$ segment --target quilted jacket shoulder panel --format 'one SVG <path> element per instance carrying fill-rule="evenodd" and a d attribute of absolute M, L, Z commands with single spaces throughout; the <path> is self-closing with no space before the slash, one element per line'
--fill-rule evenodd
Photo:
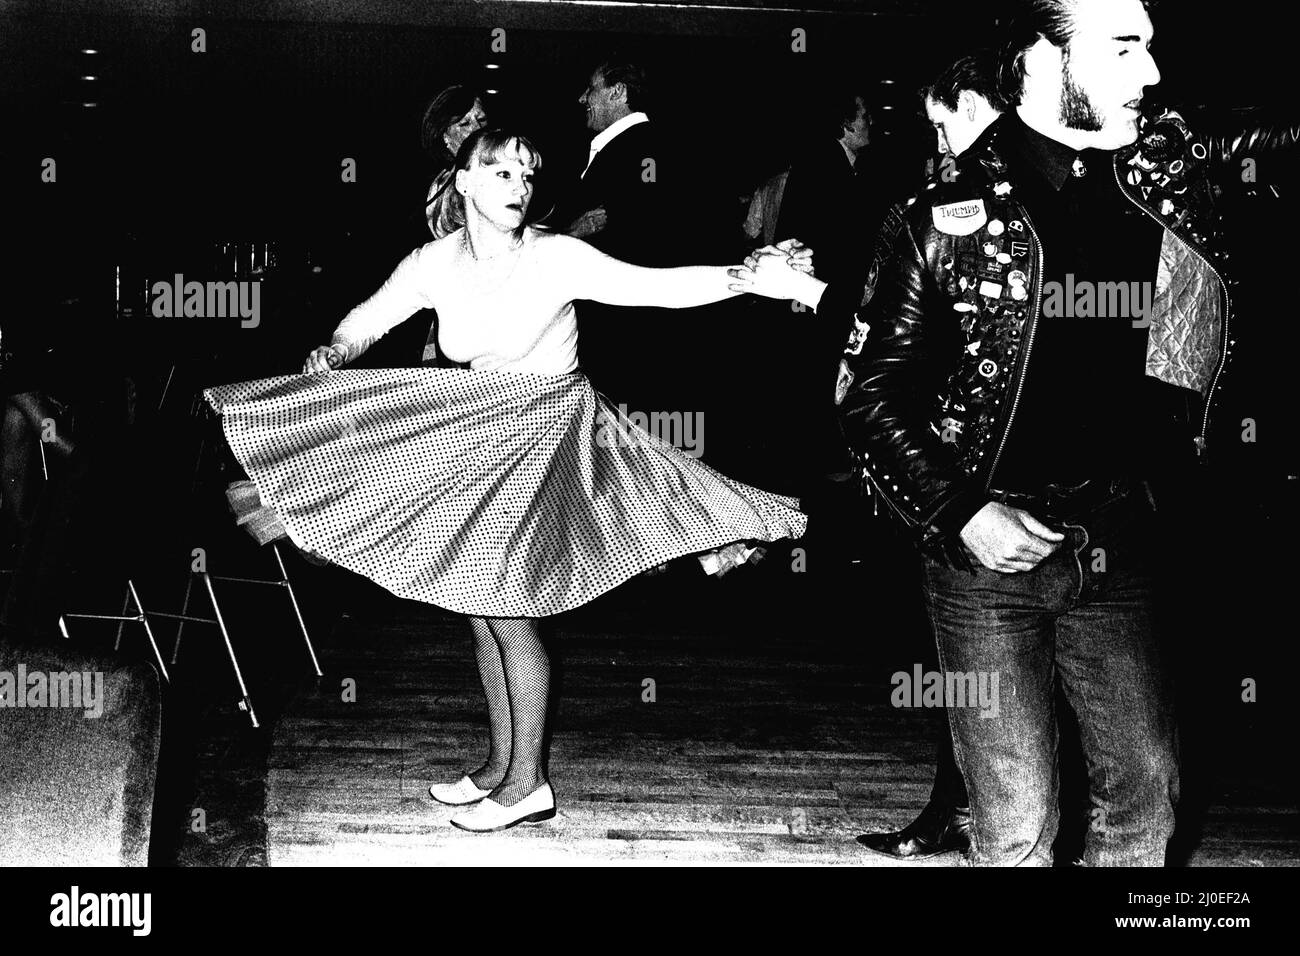
<path fill-rule="evenodd" d="M 1213 372 L 1220 360 L 1222 321 L 1220 280 L 1202 257 L 1198 256 L 1172 232 L 1166 231 L 1160 257 L 1159 272 L 1148 337 L 1147 374 L 1164 382 L 1193 390 L 1206 397 L 1212 382 Z"/>

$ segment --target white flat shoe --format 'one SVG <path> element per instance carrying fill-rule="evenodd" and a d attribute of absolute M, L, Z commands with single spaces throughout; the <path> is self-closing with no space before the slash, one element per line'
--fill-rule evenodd
<path fill-rule="evenodd" d="M 556 814 L 554 794 L 549 783 L 545 783 L 514 806 L 504 806 L 489 797 L 484 799 L 471 809 L 451 818 L 450 823 L 461 830 L 480 833 L 504 830 L 525 822 L 539 822 L 553 818 Z"/>
<path fill-rule="evenodd" d="M 479 789 L 467 775 L 456 782 L 451 784 L 434 784 L 429 789 L 429 793 L 434 800 L 445 805 L 459 806 L 477 803 L 487 797 L 491 791 Z"/>

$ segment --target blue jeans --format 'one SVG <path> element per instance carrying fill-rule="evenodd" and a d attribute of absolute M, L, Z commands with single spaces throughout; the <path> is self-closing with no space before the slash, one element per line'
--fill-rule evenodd
<path fill-rule="evenodd" d="M 1173 827 L 1178 785 L 1177 742 L 1168 680 L 1159 660 L 1153 630 L 1152 581 L 1153 515 L 1141 491 L 1116 498 L 1065 522 L 1040 519 L 1067 535 L 1065 543 L 1030 573 L 1003 574 L 978 566 L 974 574 L 925 559 L 926 599 L 943 672 L 998 674 L 996 708 L 947 705 L 956 758 L 968 788 L 972 813 L 971 863 L 975 865 L 1052 865 L 1052 846 L 1059 822 L 1054 681 L 1057 677 L 1078 720 L 1089 776 L 1090 814 L 1083 861 L 1087 865 L 1162 866 Z"/>

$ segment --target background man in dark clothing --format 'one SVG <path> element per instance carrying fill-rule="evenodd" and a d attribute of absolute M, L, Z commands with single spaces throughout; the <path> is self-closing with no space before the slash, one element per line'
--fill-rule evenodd
<path fill-rule="evenodd" d="M 607 60 L 595 68 L 579 101 L 585 109 L 587 125 L 594 135 L 573 206 L 579 212 L 565 231 L 616 258 L 641 265 L 666 265 L 674 258 L 662 246 L 665 190 L 659 188 L 660 166 L 665 161 L 657 129 L 644 109 L 648 81 L 641 65 L 618 58 Z"/>
<path fill-rule="evenodd" d="M 660 267 L 680 264 L 680 245 L 669 238 L 690 228 L 676 213 L 672 187 L 664 181 L 671 165 L 654 124 L 643 108 L 649 93 L 646 72 L 640 64 L 615 55 L 595 67 L 579 101 L 586 111 L 586 123 L 593 134 L 588 161 L 573 197 L 559 221 L 569 220 L 565 231 L 615 258 L 638 265 Z M 583 301 L 578 307 L 582 343 L 581 358 L 584 370 L 600 390 L 635 410 L 661 409 L 672 397 L 658 382 L 667 350 L 675 346 L 674 330 L 680 328 L 686 317 L 657 309 L 625 309 Z"/>
<path fill-rule="evenodd" d="M 864 281 L 877 221 L 885 210 L 875 198 L 888 192 L 887 184 L 874 180 L 877 165 L 866 160 L 875 118 L 862 94 L 846 89 L 834 103 L 829 115 L 833 126 L 810 142 L 791 167 L 777 221 L 776 238 L 780 240 L 796 237 L 815 251 L 817 276 L 829 282 Z"/>

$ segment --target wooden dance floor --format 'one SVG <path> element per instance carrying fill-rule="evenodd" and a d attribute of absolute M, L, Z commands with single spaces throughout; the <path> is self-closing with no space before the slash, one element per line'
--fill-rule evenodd
<path fill-rule="evenodd" d="M 916 650 L 868 654 L 879 635 L 824 630 L 820 621 L 784 621 L 769 632 L 700 621 L 690 606 L 603 609 L 599 604 L 554 620 L 561 695 L 549 760 L 559 813 L 549 822 L 486 835 L 463 833 L 446 822 L 455 811 L 432 802 L 426 788 L 480 764 L 486 752 L 486 714 L 464 620 L 409 604 L 392 613 L 346 616 L 322 654 L 327 678 L 292 704 L 275 732 L 267 783 L 268 846 L 271 865 L 375 864 L 382 865 L 597 863 L 722 863 L 891 865 L 893 861 L 863 850 L 853 838 L 866 829 L 902 827 L 925 804 L 931 783 L 935 713 L 890 707 L 889 676 L 916 658 Z M 1273 865 L 1298 863 L 1295 810 L 1255 803 L 1212 807 L 1193 865 Z M 956 866 L 956 854 L 948 854 L 918 865 Z M 355 681 L 356 701 L 343 702 L 343 682 Z M 645 679 L 654 680 L 655 701 L 643 701 Z"/>

